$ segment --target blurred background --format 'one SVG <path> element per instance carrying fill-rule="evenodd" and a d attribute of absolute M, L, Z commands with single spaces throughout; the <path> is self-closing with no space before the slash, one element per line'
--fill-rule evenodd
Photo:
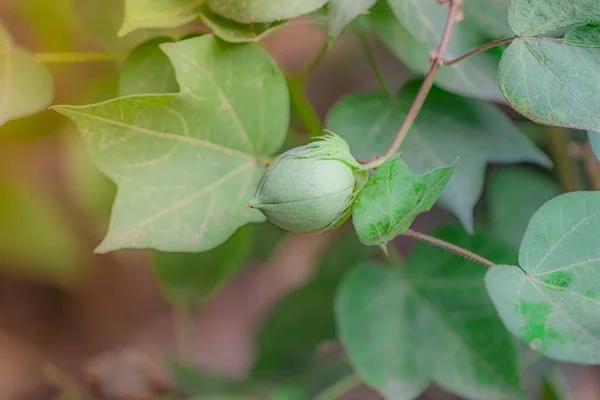
<path fill-rule="evenodd" d="M 176 267 L 189 261 L 175 257 L 164 259 L 162 265 L 173 264 L 174 273 L 152 267 L 153 253 L 146 251 L 119 251 L 98 256 L 92 252 L 105 233 L 116 187 L 96 170 L 85 152 L 75 127 L 65 118 L 50 110 L 9 122 L 0 127 L 0 400 L 77 399 L 93 398 L 145 400 L 173 391 L 174 385 L 170 370 L 172 360 L 183 360 L 206 372 L 242 380 L 253 366 L 262 343 L 254 339 L 260 325 L 283 297 L 310 279 L 329 246 L 341 233 L 301 236 L 285 234 L 269 225 L 236 234 L 254 237 L 243 264 L 226 284 L 195 307 L 173 303 L 173 299 L 186 299 L 186 294 L 169 292 L 169 287 L 159 287 L 155 278 L 162 273 L 176 285 L 178 279 Z M 116 60 L 143 40 L 162 34 L 178 36 L 207 29 L 200 25 L 186 26 L 184 30 L 138 31 L 118 39 L 116 33 L 122 21 L 123 0 L 1 0 L 0 19 L 17 44 L 35 53 L 96 52 L 114 53 Z M 354 36 L 344 34 L 315 70 L 307 92 L 322 119 L 340 95 L 376 88 L 376 82 Z M 55 84 L 54 104 L 85 104 L 117 97 L 119 63 L 112 61 L 79 63 L 47 62 Z M 300 19 L 271 34 L 263 44 L 285 70 L 295 72 L 308 63 L 320 49 L 327 35 L 321 27 Z M 600 399 L 598 372 L 593 368 L 568 368 L 569 399 Z M 401 64 L 374 39 L 373 45 L 390 85 L 395 88 L 410 76 Z M 444 212 L 437 210 L 418 220 L 418 229 L 427 229 L 449 219 Z M 373 391 L 362 387 L 347 394 L 346 399 L 378 398 Z M 432 387 L 423 397 L 433 399 L 455 398 Z M 598 166 L 592 156 L 582 167 L 589 174 L 598 174 Z M 400 238 L 397 245 L 405 252 L 413 243 Z M 586 154 L 583 150 L 573 147 L 574 155 Z M 191 298 L 203 297 L 192 290 Z M 339 350 L 325 346 L 323 352 Z"/>

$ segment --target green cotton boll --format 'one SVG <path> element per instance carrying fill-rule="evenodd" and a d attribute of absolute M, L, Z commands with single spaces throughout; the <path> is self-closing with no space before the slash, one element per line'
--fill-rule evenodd
<path fill-rule="evenodd" d="M 299 233 L 315 233 L 338 227 L 349 218 L 356 194 L 367 180 L 367 174 L 351 155 L 347 143 L 338 136 L 332 134 L 308 145 L 296 147 L 282 154 L 273 161 L 261 177 L 255 196 L 250 202 L 249 206 L 259 210 L 274 224 L 288 231 Z"/>

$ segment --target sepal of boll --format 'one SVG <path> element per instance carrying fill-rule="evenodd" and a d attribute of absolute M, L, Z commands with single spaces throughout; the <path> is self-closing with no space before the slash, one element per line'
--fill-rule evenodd
<path fill-rule="evenodd" d="M 267 168 L 260 179 L 255 196 L 249 203 L 250 207 L 260 210 L 270 222 L 283 229 L 297 233 L 317 233 L 336 228 L 343 224 L 351 215 L 354 202 L 357 194 L 368 179 L 368 172 L 352 157 L 348 144 L 338 135 L 331 133 L 309 144 L 291 149 L 278 156 Z"/>

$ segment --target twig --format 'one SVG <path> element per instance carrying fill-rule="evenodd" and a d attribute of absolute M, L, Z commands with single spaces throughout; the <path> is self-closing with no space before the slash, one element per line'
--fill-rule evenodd
<path fill-rule="evenodd" d="M 591 186 L 594 190 L 600 190 L 600 165 L 589 144 L 588 143 L 578 144 L 578 154 L 579 158 L 583 161 L 584 166 L 589 182 Z"/>
<path fill-rule="evenodd" d="M 377 60 L 374 52 L 370 44 L 364 34 L 359 34 L 358 37 L 360 43 L 366 58 L 371 68 L 381 90 L 386 92 L 391 95 L 390 91 L 388 87 L 382 70 Z"/>
<path fill-rule="evenodd" d="M 505 38 L 498 39 L 475 48 L 453 59 L 446 60 L 442 60 L 441 63 L 444 66 L 450 66 L 459 62 L 475 54 L 486 51 L 497 46 L 508 43 L 512 42 L 516 37 L 507 37 Z"/>
<path fill-rule="evenodd" d="M 582 189 L 582 183 L 577 172 L 576 167 L 569 153 L 570 138 L 568 129 L 560 127 L 547 127 L 548 150 L 554 162 L 556 176 L 564 191 L 576 191 Z"/>
<path fill-rule="evenodd" d="M 86 52 L 79 53 L 75 52 L 73 53 L 36 53 L 35 58 L 42 63 L 74 63 L 97 62 L 117 62 L 123 59 L 123 55 L 111 53 L 84 53 Z"/>
<path fill-rule="evenodd" d="M 410 237 L 421 241 L 426 242 L 454 253 L 463 257 L 470 260 L 483 265 L 487 267 L 491 267 L 495 264 L 482 257 L 467 250 L 442 240 L 425 234 L 420 232 L 414 231 L 409 229 L 402 234 L 404 236 Z"/>
<path fill-rule="evenodd" d="M 420 111 L 425 100 L 433 84 L 435 76 L 441 64 L 440 60 L 442 60 L 446 52 L 454 24 L 462 19 L 462 0 L 438 0 L 441 2 L 449 2 L 449 10 L 448 15 L 442 36 L 437 51 L 433 52 L 431 56 L 431 65 L 429 70 L 401 126 L 388 150 L 385 155 L 386 158 L 393 156 L 399 148 Z"/>

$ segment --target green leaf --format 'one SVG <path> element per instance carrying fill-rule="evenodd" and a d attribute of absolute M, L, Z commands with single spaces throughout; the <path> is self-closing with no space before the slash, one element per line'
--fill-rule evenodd
<path fill-rule="evenodd" d="M 511 37 L 513 33 L 508 23 L 507 17 L 509 10 L 509 0 L 470 0 L 463 3 L 463 9 L 465 20 L 468 21 L 480 31 L 488 36 L 492 38 Z"/>
<path fill-rule="evenodd" d="M 416 176 L 400 157 L 396 156 L 390 159 L 380 166 L 359 193 L 353 211 L 353 222 L 358 236 L 362 243 L 369 245 L 384 245 L 398 235 L 406 231 L 418 215 L 431 209 L 451 177 L 455 168 L 456 162 L 450 166 L 435 169 L 423 175 Z"/>
<path fill-rule="evenodd" d="M 251 1 L 229 0 L 208 0 L 208 6 L 214 12 L 228 19 L 242 23 L 267 23 L 287 20 L 292 18 L 310 13 L 317 10 L 326 4 L 329 0 L 255 0 Z"/>
<path fill-rule="evenodd" d="M 211 11 L 206 4 L 200 10 L 198 15 L 202 22 L 208 26 L 215 35 L 228 42 L 234 43 L 255 42 L 259 41 L 278 28 L 283 26 L 286 22 L 262 23 L 240 23 L 229 20 Z"/>
<path fill-rule="evenodd" d="M 35 56 L 29 51 L 14 44 L 9 33 L 0 22 L 0 127 L 8 121 L 32 115 L 47 108 L 53 99 L 54 91 L 52 76 L 46 67 L 36 60 Z"/>
<path fill-rule="evenodd" d="M 84 266 L 82 244 L 61 215 L 59 206 L 45 193 L 36 188 L 22 182 L 16 183 L 0 179 L 0 226 L 0 257 L 3 261 L 2 268 L 9 268 L 8 273 L 14 275 L 46 280 L 66 286 L 76 284 L 85 270 Z"/>
<path fill-rule="evenodd" d="M 375 31 L 395 55 L 415 73 L 424 75 L 429 70 L 430 64 L 429 58 L 430 52 L 438 47 L 447 16 L 447 9 L 434 0 L 389 0 L 389 6 L 379 1 L 371 11 L 369 18 Z M 435 80 L 436 84 L 449 91 L 465 96 L 501 102 L 505 101 L 497 85 L 497 69 L 501 52 L 498 48 L 487 52 L 474 55 L 459 63 L 440 69 Z M 447 58 L 457 57 L 470 50 L 484 43 L 488 40 L 466 21 L 455 25 L 447 53 Z"/>
<path fill-rule="evenodd" d="M 513 246 L 518 249 L 526 229 L 529 219 L 545 202 L 560 194 L 562 191 L 559 185 L 549 175 L 535 169 L 519 166 L 498 169 L 492 173 L 488 179 L 488 185 L 486 189 L 486 194 L 488 206 L 488 232 L 494 236 Z"/>
<path fill-rule="evenodd" d="M 447 390 L 468 398 L 481 399 L 518 399 L 525 398 L 520 389 L 518 361 L 516 343 L 504 328 L 486 294 L 483 282 L 484 268 L 444 250 L 420 243 L 412 253 L 405 268 L 394 269 L 370 262 L 359 264 L 343 280 L 336 298 L 336 317 L 340 336 L 350 360 L 366 383 L 376 388 L 385 398 L 397 400 L 416 398 L 433 381 Z M 445 227 L 435 232 L 435 236 L 497 261 L 513 260 L 514 256 L 509 247 L 479 233 L 469 237 L 460 227 Z"/>
<path fill-rule="evenodd" d="M 119 79 L 119 95 L 122 96 L 138 94 L 159 93 L 176 93 L 180 91 L 177 82 L 174 69 L 165 53 L 160 48 L 160 44 L 173 42 L 173 39 L 166 37 L 156 37 L 141 44 L 134 49 L 127 57 L 121 68 Z"/>
<path fill-rule="evenodd" d="M 186 252 L 206 251 L 223 243 L 240 227 L 250 222 L 261 222 L 265 219 L 258 211 L 245 208 L 265 168 L 260 160 L 273 155 L 284 141 L 289 122 L 289 99 L 284 77 L 272 59 L 255 44 L 229 45 L 210 34 L 160 46 L 174 65 L 181 92 L 177 95 L 130 96 L 87 106 L 57 106 L 56 110 L 72 119 L 82 133 L 94 163 L 117 184 L 118 188 L 107 235 L 95 251 L 106 252 L 123 248 L 150 248 L 161 251 Z"/>
<path fill-rule="evenodd" d="M 600 293 L 600 248 L 598 244 L 600 228 L 600 192 L 571 192 L 554 198 L 543 205 L 534 215 L 530 221 L 519 251 L 519 267 L 508 265 L 497 266 L 489 270 L 485 279 L 488 292 L 506 327 L 515 335 L 535 350 L 554 360 L 585 364 L 600 364 L 600 316 L 598 312 Z"/>
<path fill-rule="evenodd" d="M 200 5 L 207 0 L 125 0 L 125 12 L 123 21 L 117 36 L 123 36 L 135 30 L 143 28 L 174 28 L 188 23 L 196 19 L 196 14 Z"/>
<path fill-rule="evenodd" d="M 461 97 L 433 88 L 401 148 L 403 159 L 415 173 L 421 174 L 451 164 L 459 157 L 455 171 L 441 195 L 439 204 L 457 216 L 468 230 L 472 229 L 473 221 L 472 210 L 483 189 L 484 175 L 486 163 L 491 162 L 504 164 L 526 162 L 532 162 L 542 166 L 551 166 L 549 158 L 521 134 L 511 120 L 495 107 L 485 102 Z M 366 160 L 385 153 L 403 120 L 418 89 L 420 82 L 412 82 L 403 88 L 396 100 L 383 93 L 363 94 L 352 94 L 341 99 L 333 108 L 327 118 L 326 126 L 346 139 L 356 157 Z"/>
<path fill-rule="evenodd" d="M 317 346 L 325 341 L 336 339 L 336 333 L 333 307 L 335 294 L 343 276 L 353 264 L 365 259 L 371 253 L 368 248 L 361 245 L 352 231 L 347 231 L 327 250 L 320 261 L 315 277 L 309 282 L 288 294 L 280 301 L 262 325 L 257 335 L 258 355 L 252 370 L 252 377 L 274 379 L 304 370 L 312 363 Z"/>
<path fill-rule="evenodd" d="M 588 44 L 583 45 L 568 44 L 563 40 L 551 38 L 519 38 L 514 40 L 504 54 L 498 71 L 500 87 L 512 107 L 531 120 L 540 124 L 600 131 L 600 119 L 597 110 L 600 105 L 600 93 L 597 89 L 600 82 L 600 41 L 595 46 Z M 600 27 L 596 29 L 600 32 Z"/>
<path fill-rule="evenodd" d="M 598 160 L 600 160 L 600 133 L 592 131 L 588 131 L 588 139 L 593 152 Z"/>
<path fill-rule="evenodd" d="M 595 1 L 583 0 L 511 0 L 508 17 L 508 21 L 511 28 L 518 36 L 533 36 L 551 32 L 564 27 L 580 24 L 589 24 L 595 22 L 600 22 L 600 3 Z"/>
<path fill-rule="evenodd" d="M 336 39 L 341 34 L 345 27 L 349 25 L 354 19 L 368 11 L 372 7 L 374 6 L 377 0 L 330 0 L 327 5 L 328 9 L 328 34 L 331 39 Z"/>
<path fill-rule="evenodd" d="M 236 232 L 223 244 L 206 252 L 196 253 L 153 252 L 153 268 L 158 281 L 166 297 L 172 304 L 181 305 L 193 305 L 208 298 L 239 271 L 244 265 L 251 253 L 253 226 L 248 225 L 241 228 Z"/>

